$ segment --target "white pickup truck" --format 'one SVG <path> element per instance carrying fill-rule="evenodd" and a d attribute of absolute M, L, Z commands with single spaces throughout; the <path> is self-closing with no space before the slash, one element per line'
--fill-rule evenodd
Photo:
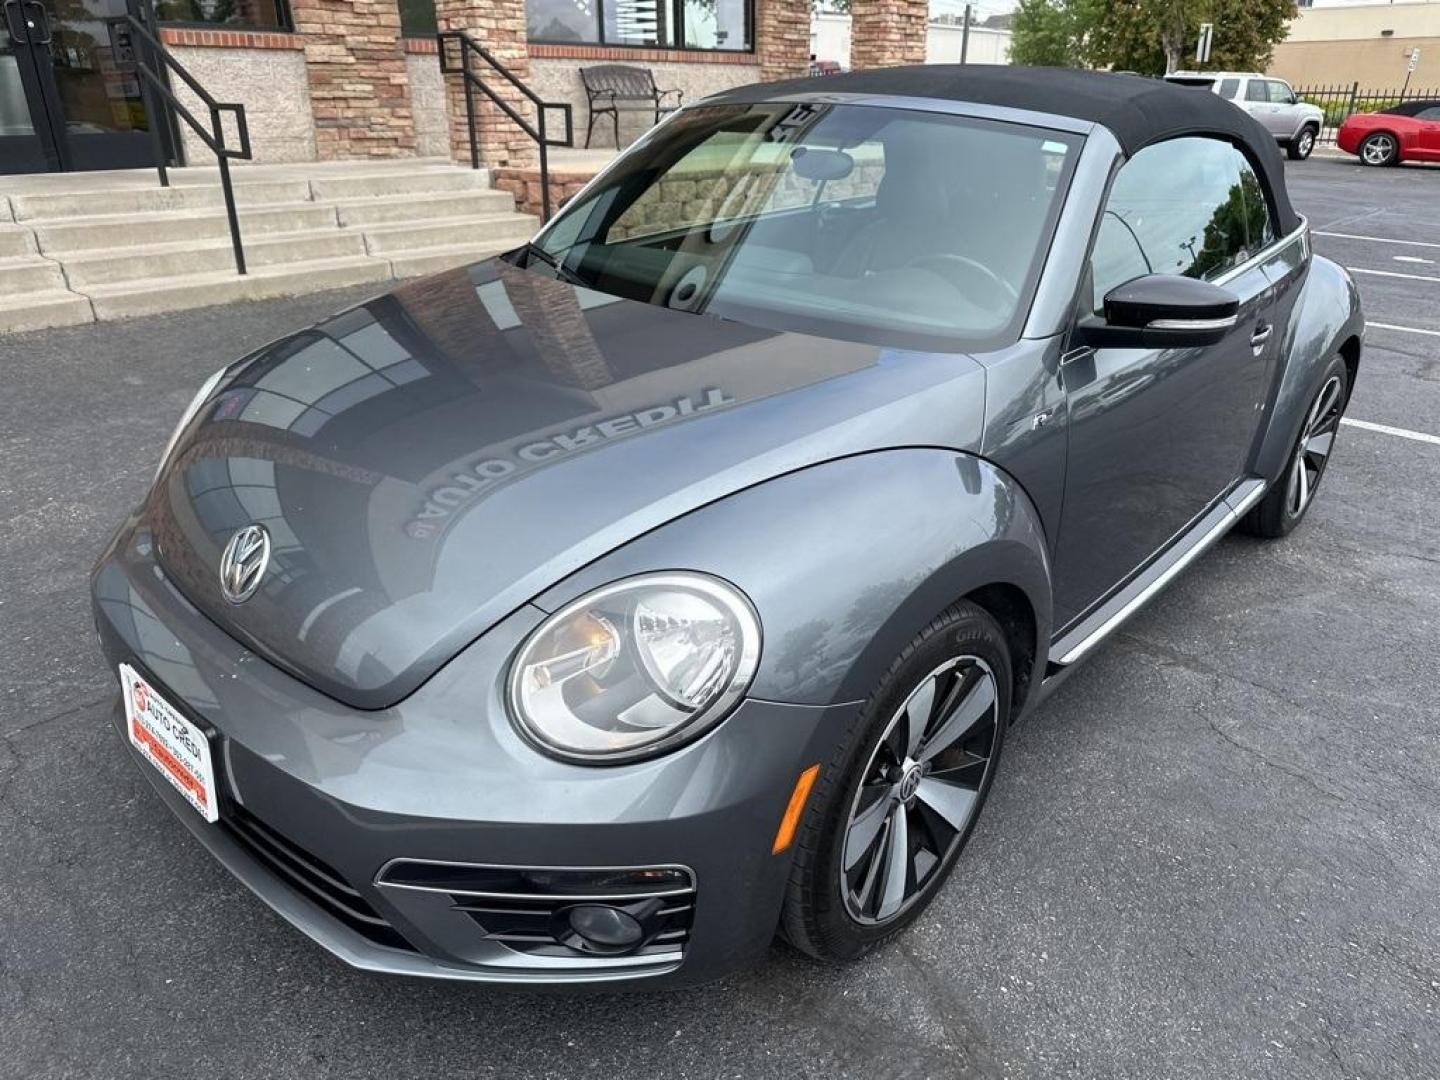
<path fill-rule="evenodd" d="M 1255 73 L 1178 71 L 1164 77 L 1168 81 L 1210 90 L 1248 112 L 1263 124 L 1286 150 L 1291 160 L 1303 160 L 1309 157 L 1321 130 L 1323 114 L 1319 107 L 1300 102 L 1290 85 L 1281 79 Z"/>

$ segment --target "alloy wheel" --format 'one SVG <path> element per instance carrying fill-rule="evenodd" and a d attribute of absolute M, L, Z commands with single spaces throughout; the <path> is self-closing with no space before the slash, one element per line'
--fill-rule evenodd
<path fill-rule="evenodd" d="M 1395 150 L 1395 142 L 1389 135 L 1372 135 L 1361 148 L 1362 156 L 1367 163 L 1373 165 L 1384 165 L 1389 162 Z"/>
<path fill-rule="evenodd" d="M 850 809 L 840 867 L 841 891 L 849 914 L 859 922 L 873 925 L 889 922 L 906 910 L 944 867 L 972 825 L 996 754 L 998 727 L 997 685 L 991 667 L 975 656 L 960 656 L 947 661 L 922 680 L 891 718 L 869 760 Z"/>
<path fill-rule="evenodd" d="M 1301 132 L 1299 137 L 1297 149 L 1298 154 L 1301 159 L 1307 158 L 1312 152 L 1315 140 L 1314 134 L 1308 127 Z"/>
<path fill-rule="evenodd" d="M 1313 497 L 1331 452 L 1342 412 L 1342 381 L 1338 375 L 1332 375 L 1325 383 L 1312 406 L 1302 429 L 1287 482 L 1286 511 L 1292 517 L 1299 517 Z"/>

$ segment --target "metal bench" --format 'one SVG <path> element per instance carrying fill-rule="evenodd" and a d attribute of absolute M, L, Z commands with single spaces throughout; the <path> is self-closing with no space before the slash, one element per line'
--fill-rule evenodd
<path fill-rule="evenodd" d="M 684 94 L 680 89 L 662 90 L 657 87 L 651 69 L 611 64 L 580 69 L 581 80 L 588 97 L 589 122 L 585 147 L 590 148 L 595 123 L 600 115 L 609 114 L 614 132 L 615 146 L 619 150 L 619 111 L 653 111 L 654 122 L 658 123 L 662 116 L 679 108 Z"/>

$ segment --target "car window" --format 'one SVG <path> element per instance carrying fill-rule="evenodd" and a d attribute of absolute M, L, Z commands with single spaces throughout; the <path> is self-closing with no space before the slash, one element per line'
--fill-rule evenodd
<path fill-rule="evenodd" d="M 1232 145 L 1216 138 L 1186 137 L 1160 143 L 1140 151 L 1117 172 L 1099 227 L 1092 255 L 1093 310 L 1100 312 L 1105 294 L 1118 285 L 1147 273 L 1173 274 L 1210 280 L 1222 275 L 1274 241 L 1274 227 L 1262 182 L 1243 154 Z"/>
<path fill-rule="evenodd" d="M 568 206 L 537 242 L 568 278 L 610 295 L 766 327 L 904 347 L 956 350 L 995 347 L 1014 338 L 1041 266 L 1081 140 L 1077 135 L 1024 125 L 898 109 L 810 104 L 699 105 L 655 129 Z"/>
<path fill-rule="evenodd" d="M 1277 81 L 1267 81 L 1270 102 L 1276 104 L 1291 104 L 1294 95 L 1287 84 Z"/>
<path fill-rule="evenodd" d="M 1417 119 L 1429 121 L 1440 121 L 1440 106 L 1433 106 L 1425 109 L 1417 114 Z"/>
<path fill-rule="evenodd" d="M 1269 98 L 1265 80 L 1251 79 L 1246 83 L 1245 100 L 1251 102 L 1268 102 Z"/>
<path fill-rule="evenodd" d="M 1231 151 L 1236 157 L 1240 175 L 1240 186 L 1238 202 L 1245 226 L 1246 242 L 1244 257 L 1249 258 L 1275 242 L 1277 237 L 1269 205 L 1262 182 L 1247 158 L 1232 146 Z"/>
<path fill-rule="evenodd" d="M 1240 80 L 1236 78 L 1225 78 L 1220 81 L 1218 89 L 1219 96 L 1228 100 L 1234 100 L 1237 96 Z"/>

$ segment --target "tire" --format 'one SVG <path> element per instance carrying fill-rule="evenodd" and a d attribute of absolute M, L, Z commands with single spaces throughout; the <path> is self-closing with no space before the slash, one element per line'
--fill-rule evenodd
<path fill-rule="evenodd" d="M 1398 141 L 1395 136 L 1387 132 L 1375 132 L 1364 138 L 1357 151 L 1360 162 L 1365 165 L 1378 166 L 1392 166 L 1399 163 Z"/>
<path fill-rule="evenodd" d="M 1297 136 L 1286 145 L 1287 156 L 1292 160 L 1301 161 L 1308 159 L 1314 148 L 1318 133 L 1311 125 L 1304 126 Z"/>
<path fill-rule="evenodd" d="M 1349 394 L 1348 370 L 1342 358 L 1334 356 L 1320 380 L 1319 388 L 1311 399 L 1284 470 L 1266 495 L 1238 524 L 1241 531 L 1264 538 L 1278 538 L 1289 534 L 1301 521 L 1312 504 L 1328 464 Z"/>
<path fill-rule="evenodd" d="M 790 943 L 813 958 L 834 963 L 850 960 L 899 933 L 925 909 L 946 880 L 974 828 L 993 782 L 1011 706 L 1011 659 L 1003 631 L 984 609 L 963 601 L 944 611 L 900 653 L 849 727 L 817 781 L 799 832 L 781 919 L 781 932 Z M 910 713 L 923 716 L 916 741 Z"/>

